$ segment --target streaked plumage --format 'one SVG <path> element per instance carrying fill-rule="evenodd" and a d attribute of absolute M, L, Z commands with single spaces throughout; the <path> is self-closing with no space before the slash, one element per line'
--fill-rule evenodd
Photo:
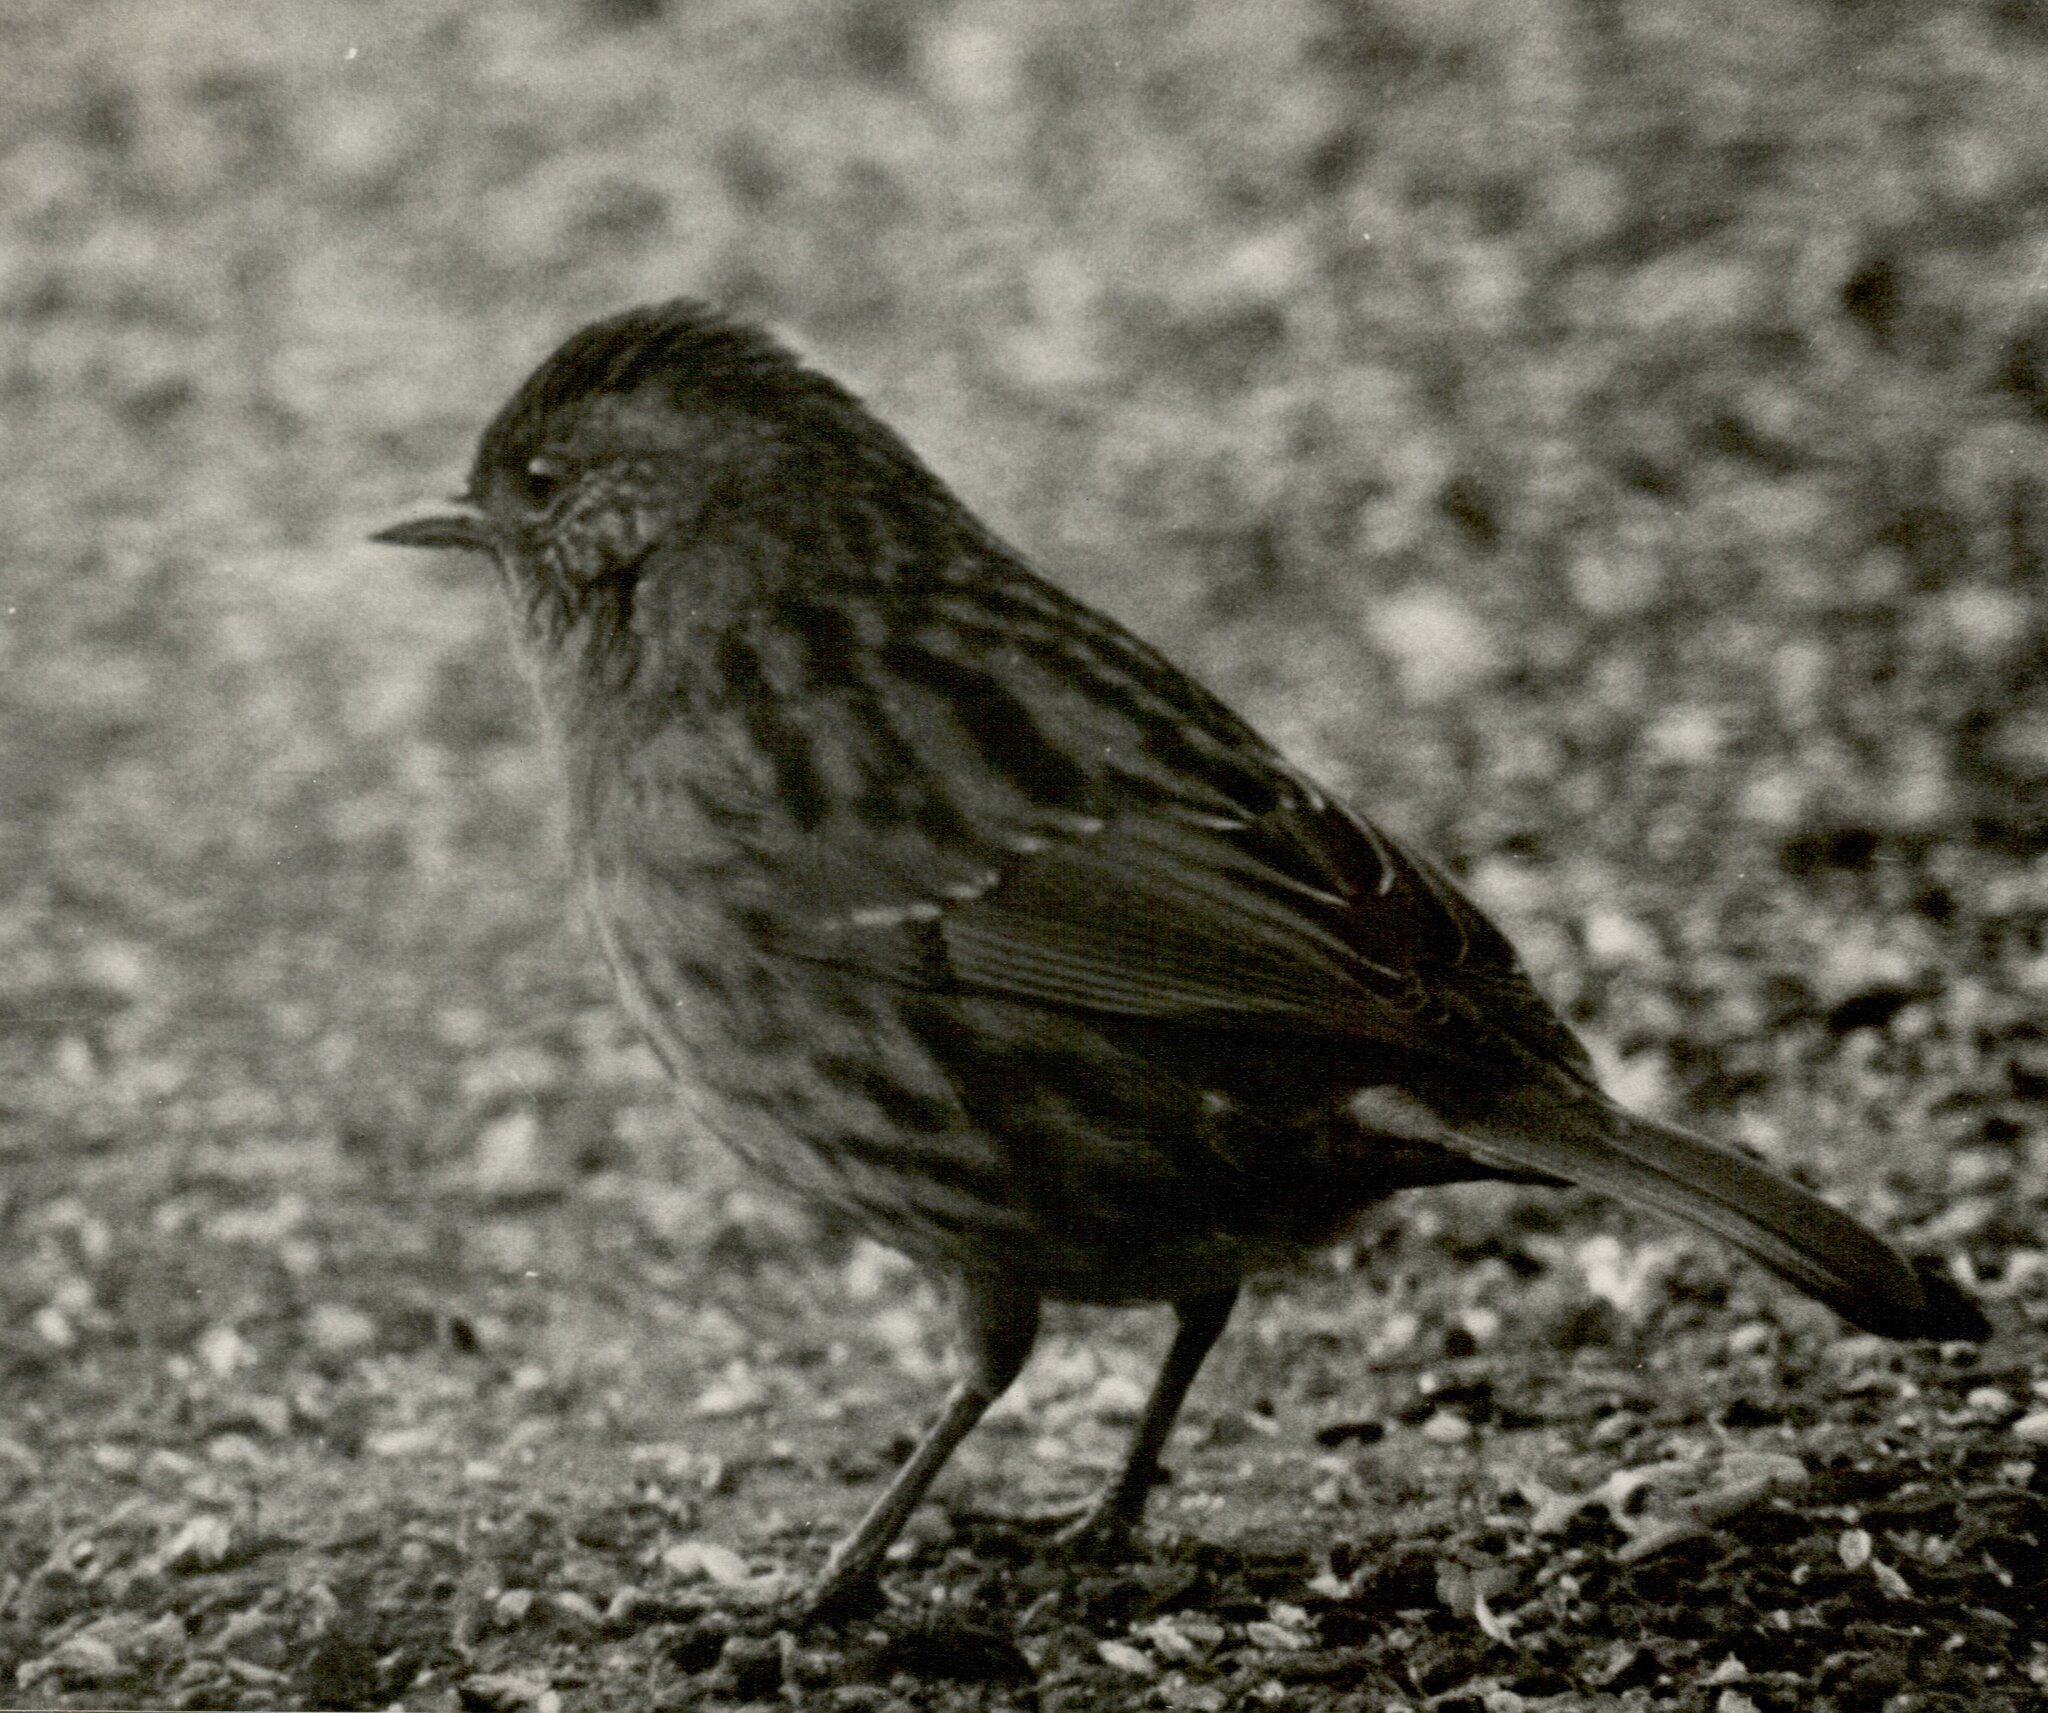
<path fill-rule="evenodd" d="M 1170 1420 L 1244 1273 L 1329 1239 L 1363 1208 L 1401 1188 L 1484 1176 L 1586 1183 L 1711 1229 L 1861 1326 L 1896 1336 L 1974 1336 L 1976 1310 L 1855 1222 L 1740 1155 L 1622 1112 L 1597 1091 L 1582 1047 L 1529 984 L 1510 945 L 1440 872 L 1322 793 L 1226 708 L 1116 624 L 1040 579 L 850 396 L 763 337 L 685 302 L 623 313 L 577 333 L 530 378 L 485 432 L 463 511 L 398 526 L 382 539 L 492 553 L 566 778 L 578 874 L 623 996 L 708 1129 L 797 1195 L 830 1206 L 960 1283 L 970 1368 L 933 1435 L 828 1570 L 827 1604 L 856 1598 L 932 1473 L 1028 1352 L 1041 1297 L 1175 1302 L 1183 1328 L 1127 1469 L 1097 1518 L 1112 1529 L 1135 1519 Z"/>

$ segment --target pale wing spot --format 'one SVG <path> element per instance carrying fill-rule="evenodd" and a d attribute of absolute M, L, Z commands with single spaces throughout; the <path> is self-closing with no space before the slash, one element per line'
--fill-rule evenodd
<path fill-rule="evenodd" d="M 1188 825 L 1219 832 L 1239 832 L 1249 830 L 1253 823 L 1240 816 L 1208 812 L 1190 808 L 1176 807 L 1170 811 L 1175 818 Z"/>
<path fill-rule="evenodd" d="M 865 929 L 879 929 L 937 920 L 942 914 L 941 905 L 927 900 L 916 900 L 900 905 L 861 907 L 839 919 L 842 925 Z"/>
<path fill-rule="evenodd" d="M 1387 842 L 1372 821 L 1346 810 L 1346 816 L 1366 838 L 1380 866 L 1380 875 L 1375 891 L 1383 898 L 1393 891 L 1397 881 L 1398 865 Z"/>
<path fill-rule="evenodd" d="M 1363 1089 L 1348 1102 L 1348 1109 L 1353 1119 L 1372 1133 L 1400 1139 L 1434 1143 L 1455 1143 L 1455 1133 L 1435 1112 L 1409 1092 L 1388 1084 Z"/>
<path fill-rule="evenodd" d="M 1334 909 L 1347 909 L 1351 901 L 1341 895 L 1275 871 L 1261 875 L 1262 883 L 1280 889 L 1284 889 L 1296 895 Z"/>

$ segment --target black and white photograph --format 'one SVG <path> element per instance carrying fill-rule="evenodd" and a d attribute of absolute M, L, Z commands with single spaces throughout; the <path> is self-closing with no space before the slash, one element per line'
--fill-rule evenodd
<path fill-rule="evenodd" d="M 2048 4 L 2020 0 L 15 0 L 0 17 L 0 1266 L 0 1708 L 591 1713 L 2023 1713 L 2048 1706 Z"/>

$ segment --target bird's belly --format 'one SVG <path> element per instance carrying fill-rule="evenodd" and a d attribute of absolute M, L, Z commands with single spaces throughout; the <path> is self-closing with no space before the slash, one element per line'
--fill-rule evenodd
<path fill-rule="evenodd" d="M 957 1270 L 985 1267 L 1033 1249 L 1028 1215 L 1016 1205 L 1005 1150 L 968 1120 L 941 1076 L 894 1019 L 886 994 L 863 994 L 858 986 L 805 979 L 809 972 L 758 957 L 714 918 L 683 926 L 671 917 L 649 934 L 598 893 L 591 915 L 626 1008 L 669 1069 L 688 1119 L 755 1170 L 806 1203 L 848 1221 L 926 1263 Z"/>
<path fill-rule="evenodd" d="M 1087 1028 L 1024 1009 L 922 994 L 842 971 L 759 955 L 707 903 L 701 916 L 681 921 L 672 893 L 659 923 L 637 920 L 631 897 L 592 887 L 592 918 L 628 1010 L 669 1068 L 690 1121 L 792 1195 L 943 1271 L 1000 1272 L 1053 1296 L 1096 1302 L 1171 1300 L 1211 1290 L 1323 1240 L 1341 1223 L 1304 1175 L 1308 1157 L 1288 1152 L 1251 1157 L 1221 1128 L 1215 1100 Z"/>

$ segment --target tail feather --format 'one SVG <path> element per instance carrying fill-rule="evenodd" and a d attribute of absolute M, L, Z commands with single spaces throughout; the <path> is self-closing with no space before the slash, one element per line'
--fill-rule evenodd
<path fill-rule="evenodd" d="M 1437 1141 L 1497 1171 L 1557 1177 L 1658 1211 L 1716 1235 L 1863 1330 L 1900 1339 L 1977 1340 L 1990 1332 L 1981 1311 L 1941 1275 L 1919 1269 L 1899 1251 L 1853 1218 L 1745 1155 L 1675 1127 L 1630 1114 L 1589 1089 L 1575 1088 L 1567 1095 L 1542 1089 L 1510 1096 L 1481 1122 L 1460 1121 L 1438 1133 Z"/>

